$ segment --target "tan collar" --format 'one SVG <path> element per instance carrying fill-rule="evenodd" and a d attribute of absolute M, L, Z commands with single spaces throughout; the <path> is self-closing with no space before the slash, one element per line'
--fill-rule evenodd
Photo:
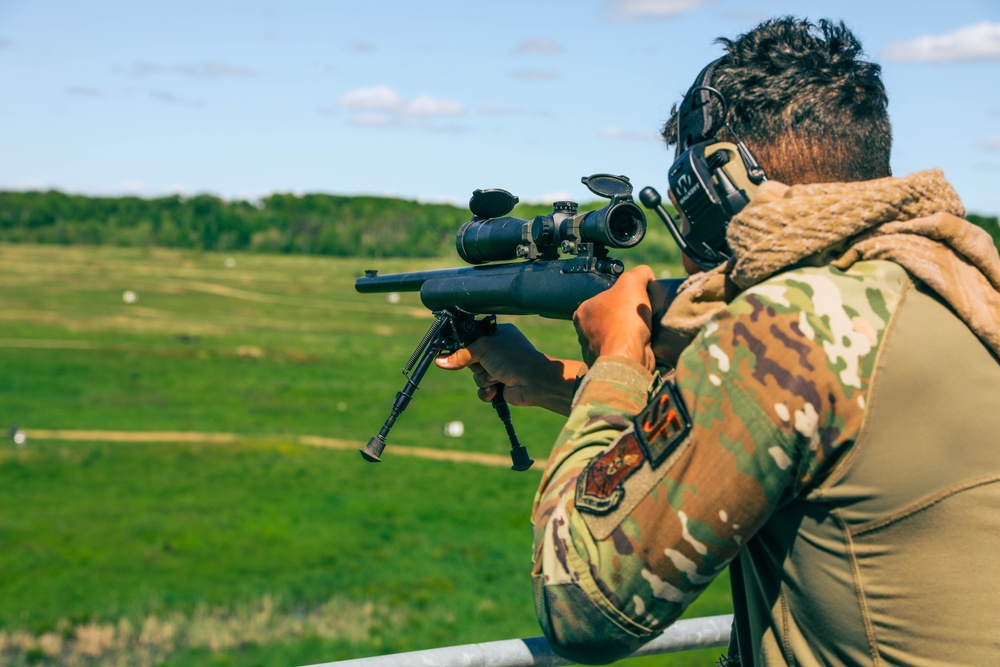
<path fill-rule="evenodd" d="M 939 170 L 927 170 L 901 178 L 885 178 L 862 182 L 813 184 L 790 186 L 772 181 L 761 185 L 755 199 L 731 222 L 726 236 L 735 257 L 724 265 L 688 280 L 664 317 L 663 326 L 692 335 L 739 292 L 794 266 L 831 264 L 842 269 L 865 259 L 885 259 L 898 263 L 941 295 L 988 346 L 1000 356 L 1000 258 L 989 234 L 961 218 L 966 213 L 957 194 Z"/>

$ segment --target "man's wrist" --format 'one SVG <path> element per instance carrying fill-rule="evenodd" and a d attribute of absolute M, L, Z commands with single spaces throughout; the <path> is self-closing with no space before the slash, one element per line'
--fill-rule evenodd
<path fill-rule="evenodd" d="M 599 396 L 598 400 L 612 408 L 629 410 L 634 414 L 641 410 L 647 400 L 649 388 L 653 382 L 654 374 L 642 363 L 625 356 L 602 355 L 595 362 L 581 381 L 573 398 L 571 408 L 582 402 L 589 402 L 591 398 Z"/>
<path fill-rule="evenodd" d="M 641 364 L 646 360 L 645 347 L 641 345 L 637 345 L 629 341 L 624 342 L 610 342 L 601 346 L 598 358 L 621 358 L 628 359 L 637 363 Z"/>
<path fill-rule="evenodd" d="M 558 373 L 553 373 L 546 382 L 538 386 L 535 404 L 558 414 L 566 416 L 570 413 L 573 399 L 579 379 L 587 372 L 587 366 L 582 362 L 571 360 L 550 358 L 550 361 L 558 365 Z"/>

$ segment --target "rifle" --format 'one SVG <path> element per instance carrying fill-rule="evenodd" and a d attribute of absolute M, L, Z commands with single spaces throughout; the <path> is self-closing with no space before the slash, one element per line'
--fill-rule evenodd
<path fill-rule="evenodd" d="M 582 302 L 610 288 L 625 269 L 622 261 L 608 257 L 608 248 L 632 248 L 643 239 L 646 229 L 645 215 L 632 199 L 632 185 L 627 177 L 598 173 L 580 180 L 594 194 L 611 201 L 597 211 L 579 212 L 576 202 L 555 201 L 552 213 L 529 220 L 508 216 L 520 199 L 503 189 L 474 190 L 469 206 L 473 216 L 457 232 L 456 245 L 459 256 L 473 266 L 382 275 L 371 269 L 355 282 L 356 291 L 363 293 L 419 291 L 421 300 L 436 318 L 403 368 L 407 383 L 397 395 L 383 428 L 360 451 L 365 461 L 380 462 L 390 429 L 407 406 L 429 366 L 438 355 L 451 353 L 496 330 L 496 315 L 535 315 L 568 321 Z M 492 403 L 505 428 L 511 447 L 512 470 L 523 471 L 534 463 L 517 437 L 500 385 Z M 668 304 L 682 280 L 663 281 Z M 654 311 L 654 323 L 660 319 Z"/>

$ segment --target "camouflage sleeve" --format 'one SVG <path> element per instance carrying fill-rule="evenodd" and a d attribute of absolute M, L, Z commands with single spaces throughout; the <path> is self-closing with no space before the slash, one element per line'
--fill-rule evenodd
<path fill-rule="evenodd" d="M 570 416 L 556 442 L 536 497 L 532 514 L 535 549 L 533 580 L 536 610 L 543 630 L 557 652 L 576 662 L 607 662 L 640 646 L 645 640 L 636 641 L 592 602 L 604 598 L 589 570 L 587 545 L 573 543 L 569 526 L 576 484 L 584 467 L 631 424 L 631 418 L 645 407 L 653 377 L 643 366 L 625 358 L 603 356 L 591 368 L 578 389 Z"/>
<path fill-rule="evenodd" d="M 667 627 L 727 565 L 780 505 L 798 494 L 820 474 L 859 427 L 879 333 L 885 313 L 819 312 L 811 301 L 818 292 L 807 285 L 789 283 L 750 290 L 707 326 L 681 357 L 676 374 L 649 396 L 643 386 L 650 377 L 621 359 L 599 359 L 581 390 L 538 491 L 534 507 L 535 555 L 533 577 L 537 612 L 546 635 L 559 653 L 579 662 L 607 662 L 629 653 Z"/>

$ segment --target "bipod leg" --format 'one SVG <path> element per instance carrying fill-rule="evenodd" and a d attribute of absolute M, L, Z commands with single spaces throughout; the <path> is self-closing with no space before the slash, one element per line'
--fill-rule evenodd
<path fill-rule="evenodd" d="M 503 396 L 503 386 L 498 384 L 496 393 L 492 401 L 492 405 L 504 426 L 511 445 L 510 455 L 512 462 L 511 470 L 522 471 L 529 469 L 534 462 L 530 457 L 525 447 L 519 443 L 512 421 L 510 408 Z"/>
<path fill-rule="evenodd" d="M 404 373 L 409 372 L 415 359 L 419 358 L 417 365 L 407 377 L 407 383 L 397 394 L 389 416 L 378 434 L 370 439 L 360 453 L 365 460 L 371 462 L 381 462 L 381 455 L 387 444 L 386 439 L 395 421 L 408 405 L 430 365 L 440 351 L 439 340 L 446 327 L 451 321 L 451 315 L 443 314 L 435 320 L 407 363 Z"/>

